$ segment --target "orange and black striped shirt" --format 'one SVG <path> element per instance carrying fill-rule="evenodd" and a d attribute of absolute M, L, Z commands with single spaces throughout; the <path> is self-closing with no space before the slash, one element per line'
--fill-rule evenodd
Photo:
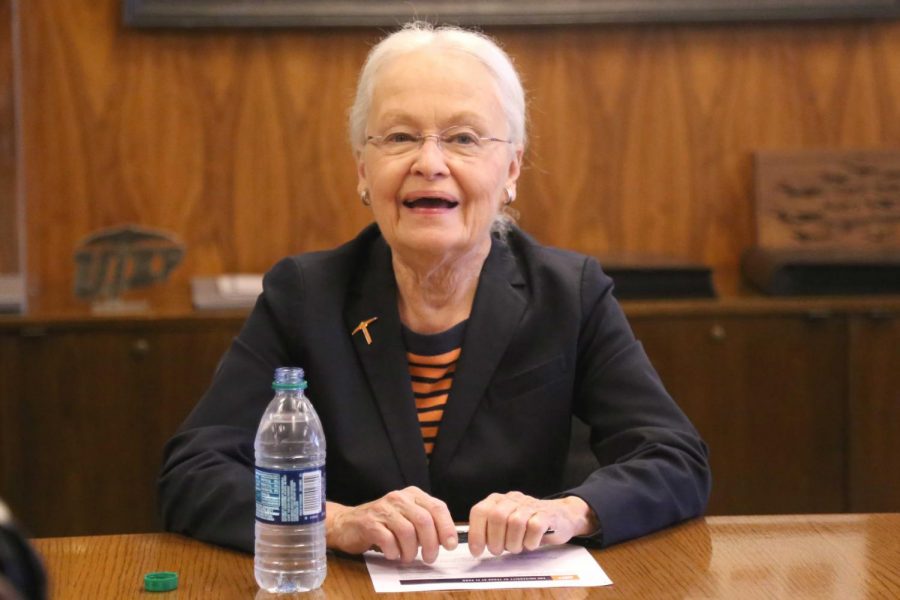
<path fill-rule="evenodd" d="M 451 389 L 467 321 L 463 321 L 450 329 L 441 333 L 430 335 L 418 334 L 404 327 L 403 335 L 407 350 L 407 357 L 413 392 L 426 455 L 431 456 Z"/>

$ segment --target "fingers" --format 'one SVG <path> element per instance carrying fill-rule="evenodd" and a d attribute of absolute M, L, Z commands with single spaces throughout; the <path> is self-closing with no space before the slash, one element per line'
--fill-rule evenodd
<path fill-rule="evenodd" d="M 404 562 L 409 562 L 415 559 L 421 547 L 423 561 L 430 563 L 435 561 L 441 544 L 439 532 L 435 520 L 445 518 L 452 524 L 449 513 L 444 503 L 428 495 L 417 487 L 412 486 L 401 490 L 393 491 L 384 496 L 384 501 L 390 508 L 386 525 L 396 538 L 400 553 L 399 559 Z"/>
<path fill-rule="evenodd" d="M 540 547 L 543 543 L 547 543 L 546 535 L 548 531 L 553 530 L 552 519 L 548 513 L 541 511 L 537 511 L 527 520 L 527 527 L 523 537 L 523 550 L 532 551 Z"/>
<path fill-rule="evenodd" d="M 495 556 L 505 551 L 515 553 L 534 550 L 547 541 L 544 537 L 548 530 L 554 529 L 553 543 L 563 543 L 571 537 L 570 529 L 563 507 L 555 500 L 542 500 L 517 492 L 510 492 L 505 494 L 493 494 L 474 506 L 470 513 L 469 548 L 472 555 L 478 557 L 486 549 Z"/>
<path fill-rule="evenodd" d="M 416 558 L 419 548 L 419 540 L 416 523 L 420 518 L 407 500 L 401 496 L 402 492 L 392 492 L 385 496 L 386 500 L 394 505 L 394 510 L 390 511 L 386 520 L 385 525 L 395 537 L 399 552 L 397 557 L 386 555 L 388 558 L 401 560 L 403 562 L 411 562 Z"/>
<path fill-rule="evenodd" d="M 376 545 L 388 559 L 412 562 L 421 550 L 423 561 L 427 563 L 435 562 L 441 545 L 449 549 L 455 548 L 457 543 L 456 532 L 449 510 L 444 502 L 429 495 L 417 487 L 412 486 L 407 488 L 390 492 L 378 500 L 356 507 L 343 510 L 335 522 L 335 547 L 348 552 L 358 553 Z"/>
<path fill-rule="evenodd" d="M 403 507 L 403 517 L 413 526 L 409 541 L 414 550 L 413 559 L 421 546 L 423 562 L 430 563 L 436 560 L 441 543 L 433 512 L 440 514 L 440 506 L 446 507 L 442 502 L 430 496 L 417 488 L 407 489 L 411 503 Z"/>
<path fill-rule="evenodd" d="M 487 548 L 490 553 L 496 556 L 502 554 L 507 545 L 507 535 L 510 531 L 511 520 L 520 504 L 521 500 L 512 493 L 498 497 L 488 512 L 487 533 Z M 514 540 L 509 551 L 514 552 L 517 546 L 521 552 L 521 544 Z"/>
<path fill-rule="evenodd" d="M 433 497 L 416 487 L 411 487 L 407 489 L 414 503 L 410 510 L 408 517 L 415 527 L 418 543 L 421 548 L 423 562 L 430 563 L 435 562 L 441 545 L 450 551 L 458 545 L 456 529 L 448 507 L 445 502 Z"/>
<path fill-rule="evenodd" d="M 438 544 L 449 550 L 455 549 L 458 544 L 457 532 L 450 512 L 446 503 L 421 491 L 421 496 L 417 501 L 418 504 L 426 509 L 430 515 L 432 524 L 437 537 Z"/>
<path fill-rule="evenodd" d="M 380 524 L 377 526 L 373 526 L 366 537 L 371 543 L 365 546 L 359 551 L 360 553 L 372 548 L 377 549 L 389 560 L 400 560 L 402 555 L 401 548 L 398 540 L 392 531 L 386 526 Z"/>
<path fill-rule="evenodd" d="M 468 546 L 472 556 L 477 557 L 482 554 L 486 546 L 487 532 L 488 513 L 491 507 L 496 501 L 499 494 L 492 494 L 485 499 L 474 505 L 470 511 L 469 519 Z"/>

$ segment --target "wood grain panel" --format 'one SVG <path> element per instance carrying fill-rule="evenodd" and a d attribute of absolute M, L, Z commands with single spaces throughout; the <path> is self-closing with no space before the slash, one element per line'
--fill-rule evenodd
<path fill-rule="evenodd" d="M 18 380 L 17 371 L 20 365 L 20 359 L 18 341 L 15 336 L 3 331 L 0 334 L 0 400 L 0 445 L 0 500 L 8 502 L 5 491 L 13 486 L 19 467 L 17 463 L 6 449 L 5 441 L 11 439 L 19 425 L 14 421 L 15 412 L 14 405 L 19 401 Z"/>
<path fill-rule="evenodd" d="M 19 257 L 19 230 L 15 169 L 15 132 L 12 17 L 11 0 L 0 0 L 0 274 L 20 272 Z"/>
<path fill-rule="evenodd" d="M 844 489 L 845 438 L 844 407 L 846 384 L 846 333 L 843 319 L 810 320 L 802 316 L 790 317 L 771 316 L 665 319 L 639 318 L 631 320 L 634 329 L 669 391 L 691 419 L 709 446 L 713 485 L 708 514 L 742 514 L 840 512 L 846 509 Z"/>
<path fill-rule="evenodd" d="M 851 148 L 900 144 L 896 115 L 900 76 L 886 71 L 897 51 L 897 23 L 808 24 L 555 29 L 540 37 L 533 31 L 504 35 L 524 72 L 532 95 L 532 168 L 525 173 L 521 194 L 524 225 L 546 239 L 594 253 L 611 251 L 663 253 L 706 262 L 718 268 L 734 269 L 741 251 L 753 241 L 751 154 L 755 149 L 814 147 Z"/>
<path fill-rule="evenodd" d="M 697 598 L 756 599 L 789 598 L 896 598 L 900 592 L 900 566 L 896 558 L 900 548 L 900 515 L 857 515 L 714 517 L 693 520 L 633 541 L 590 552 L 614 583 L 610 587 L 478 590 L 458 590 L 447 592 L 405 592 L 403 600 L 459 599 L 468 600 L 549 600 Z M 58 600 L 116 599 L 138 595 L 144 573 L 166 570 L 179 571 L 178 599 L 216 598 L 222 600 L 275 597 L 256 590 L 252 557 L 172 534 L 147 534 L 143 535 L 75 537 L 32 540 L 46 564 L 52 597 Z M 387 597 L 374 591 L 364 560 L 357 557 L 329 553 L 328 573 L 321 590 L 303 597 L 375 600 Z"/>
<path fill-rule="evenodd" d="M 860 512 L 900 512 L 900 471 L 897 467 L 897 461 L 900 456 L 900 313 L 873 313 L 868 316 L 857 316 L 851 322 L 850 355 L 851 373 L 849 403 L 849 460 L 850 510 Z"/>
<path fill-rule="evenodd" d="M 156 305 L 186 304 L 190 275 L 264 270 L 284 254 L 336 245 L 352 236 L 370 217 L 355 196 L 355 175 L 345 132 L 345 117 L 358 69 L 370 44 L 381 35 L 377 30 L 195 31 L 140 31 L 120 26 L 119 0 L 29 0 L 20 4 L 24 170 L 27 199 L 28 262 L 38 308 L 60 308 L 72 303 L 72 251 L 83 236 L 97 228 L 129 221 L 173 230 L 188 244 L 188 257 L 168 285 L 149 294 Z M 518 195 L 523 225 L 543 241 L 591 253 L 634 252 L 666 254 L 734 271 L 742 250 L 753 242 L 751 155 L 755 149 L 882 147 L 900 145 L 900 22 L 607 26 L 491 29 L 515 57 L 531 96 L 532 145 Z"/>
<path fill-rule="evenodd" d="M 0 339 L 0 358 L 4 358 L 4 391 L 2 452 L 5 469 L 0 470 L 0 496 L 34 535 L 65 535 L 158 530 L 156 503 L 156 478 L 161 462 L 163 447 L 207 388 L 216 364 L 238 328 L 234 322 L 224 321 L 202 329 L 161 327 L 151 324 L 121 330 L 85 331 L 24 328 L 18 340 L 5 333 Z M 12 367 L 6 372 L 6 358 Z"/>
<path fill-rule="evenodd" d="M 24 110 L 28 136 L 25 172 L 29 182 L 29 230 L 44 244 L 35 244 L 30 264 L 48 306 L 68 303 L 72 281 L 72 250 L 90 230 L 129 221 L 172 230 L 188 244 L 189 254 L 168 289 L 159 291 L 156 300 L 164 304 L 186 298 L 188 276 L 229 271 L 263 271 L 284 254 L 332 245 L 351 236 L 368 221 L 355 193 L 354 168 L 346 141 L 345 112 L 357 69 L 366 50 L 365 38 L 346 33 L 234 33 L 134 32 L 118 25 L 118 2 L 34 3 L 22 8 L 24 84 L 29 101 Z"/>

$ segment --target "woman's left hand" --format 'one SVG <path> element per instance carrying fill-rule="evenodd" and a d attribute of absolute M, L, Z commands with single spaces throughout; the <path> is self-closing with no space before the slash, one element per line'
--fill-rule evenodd
<path fill-rule="evenodd" d="M 598 527 L 596 516 L 587 503 L 577 496 L 546 500 L 531 497 L 519 492 L 514 491 L 503 494 L 494 493 L 474 506 L 470 512 L 468 543 L 471 554 L 476 557 L 480 556 L 486 547 L 492 555 L 498 555 L 505 551 L 518 554 L 524 550 L 533 550 L 544 544 L 561 544 L 576 536 L 592 534 Z M 550 529 L 554 533 L 546 533 Z"/>

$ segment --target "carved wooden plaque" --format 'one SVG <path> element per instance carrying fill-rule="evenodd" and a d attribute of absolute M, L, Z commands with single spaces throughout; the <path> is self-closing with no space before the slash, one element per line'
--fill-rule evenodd
<path fill-rule="evenodd" d="M 900 250 L 900 149 L 894 150 L 764 152 L 756 154 L 755 183 L 757 245 L 765 249 L 871 251 Z"/>

